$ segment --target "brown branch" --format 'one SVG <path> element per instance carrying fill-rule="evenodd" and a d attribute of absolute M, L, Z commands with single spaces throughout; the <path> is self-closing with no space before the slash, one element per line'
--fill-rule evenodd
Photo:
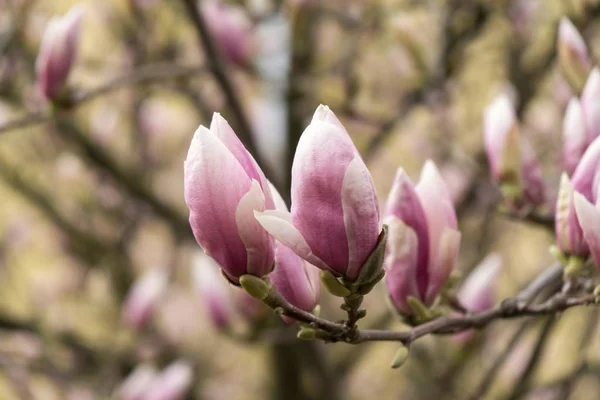
<path fill-rule="evenodd" d="M 509 319 L 528 316 L 553 315 L 573 307 L 595 304 L 595 298 L 594 294 L 586 294 L 575 297 L 565 297 L 560 291 L 546 301 L 538 304 L 530 304 L 544 289 L 554 288 L 562 275 L 562 270 L 558 264 L 544 271 L 516 296 L 505 300 L 490 310 L 458 316 L 442 317 L 404 331 L 372 330 L 354 330 L 346 324 L 334 322 L 315 316 L 292 305 L 281 296 L 273 292 L 264 300 L 266 304 L 278 312 L 296 319 L 320 330 L 317 334 L 318 338 L 332 342 L 342 341 L 353 344 L 371 341 L 397 341 L 408 345 L 422 337 L 432 334 L 453 334 L 470 329 L 483 327 L 498 319 Z"/>
<path fill-rule="evenodd" d="M 208 63 L 208 67 L 214 76 L 223 93 L 232 112 L 234 130 L 249 151 L 255 158 L 257 162 L 261 167 L 268 178 L 273 181 L 274 174 L 269 169 L 267 164 L 262 160 L 252 136 L 252 129 L 243 109 L 241 102 L 237 95 L 233 84 L 227 74 L 226 67 L 212 38 L 201 11 L 197 6 L 197 1 L 193 0 L 182 0 L 189 17 L 193 24 L 203 48 Z"/>

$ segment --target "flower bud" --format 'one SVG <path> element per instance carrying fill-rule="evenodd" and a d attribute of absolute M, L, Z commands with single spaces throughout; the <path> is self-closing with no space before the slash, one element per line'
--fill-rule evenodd
<path fill-rule="evenodd" d="M 153 380 L 152 384 L 148 388 L 144 400 L 177 400 L 182 399 L 191 386 L 193 375 L 192 367 L 187 363 L 183 361 L 177 361 L 172 363 L 168 366 Z"/>
<path fill-rule="evenodd" d="M 585 128 L 588 145 L 600 136 L 600 70 L 598 67 L 594 67 L 589 75 L 582 92 L 581 99 L 581 104 L 583 111 L 585 123 Z"/>
<path fill-rule="evenodd" d="M 596 138 L 586 150 L 572 176 L 572 185 L 575 192 L 579 192 L 589 201 L 593 203 L 597 202 L 597 195 L 600 166 L 600 138 Z"/>
<path fill-rule="evenodd" d="M 380 232 L 378 202 L 372 179 L 368 170 L 346 130 L 331 110 L 325 106 L 318 106 L 310 124 L 305 130 L 299 141 L 293 163 L 291 188 L 292 202 L 291 214 L 280 210 L 255 213 L 258 220 L 278 241 L 290 248 L 302 258 L 321 269 L 326 270 L 349 281 L 356 280 L 365 262 L 376 246 Z"/>
<path fill-rule="evenodd" d="M 487 107 L 484 117 L 484 145 L 493 178 L 499 183 L 504 195 L 514 203 L 525 202 L 534 205 L 542 204 L 545 200 L 545 193 L 541 170 L 534 151 L 529 142 L 521 136 L 513 105 L 507 95 L 501 94 Z"/>
<path fill-rule="evenodd" d="M 77 50 L 80 34 L 80 22 L 84 11 L 79 7 L 73 7 L 67 14 L 61 17 L 53 17 L 49 22 L 44 33 L 41 41 L 40 48 L 36 61 L 36 72 L 38 84 L 43 94 L 47 99 L 54 100 L 60 95 L 64 88 L 67 79 L 77 54 Z"/>
<path fill-rule="evenodd" d="M 298 256 L 292 249 L 277 242 L 275 249 L 275 269 L 270 275 L 270 279 L 277 291 L 282 296 L 293 305 L 307 312 L 312 312 L 318 304 L 320 296 L 320 289 L 319 270 Z M 277 191 L 272 186 L 272 191 L 277 210 L 287 212 L 287 208 L 283 200 Z M 284 321 L 290 323 L 295 321 L 290 317 L 283 316 Z"/>
<path fill-rule="evenodd" d="M 574 191 L 573 186 L 567 175 L 564 172 L 561 178 L 556 208 L 555 221 L 555 230 L 557 245 L 562 254 L 566 256 L 574 256 L 585 257 L 590 253 L 586 242 L 584 239 L 582 230 L 576 213 L 574 201 Z"/>
<path fill-rule="evenodd" d="M 247 63 L 252 55 L 251 37 L 251 21 L 241 8 L 216 1 L 208 1 L 202 2 L 202 11 L 209 30 L 213 37 L 223 57 L 228 61 L 237 64 L 243 64 Z"/>
<path fill-rule="evenodd" d="M 590 69 L 590 61 L 586 45 L 581 35 L 576 28 L 568 18 L 563 17 L 560 22 L 559 26 L 557 47 L 559 64 L 564 75 L 571 85 L 577 92 L 581 89 Z"/>
<path fill-rule="evenodd" d="M 583 235 L 596 267 L 600 269 L 600 209 L 597 202 L 595 206 L 588 201 L 584 196 L 579 193 L 574 193 L 574 201 L 577 217 L 580 222 Z"/>
<path fill-rule="evenodd" d="M 267 180 L 254 159 L 239 140 L 229 125 L 219 114 L 215 114 L 209 130 L 201 125 L 195 133 L 184 165 L 185 199 L 190 211 L 190 223 L 196 239 L 205 252 L 219 264 L 228 278 L 237 285 L 240 276 L 247 274 L 262 277 L 272 271 L 274 258 L 274 241 L 255 219 L 254 211 L 274 210 L 274 204 Z"/>
<path fill-rule="evenodd" d="M 145 364 L 141 364 L 134 369 L 121 384 L 117 390 L 117 399 L 122 400 L 145 400 L 145 395 L 148 389 L 149 385 L 153 382 L 157 375 L 157 370 L 152 366 Z"/>
<path fill-rule="evenodd" d="M 134 283 L 127 296 L 123 309 L 123 319 L 129 325 L 137 329 L 142 328 L 149 320 L 159 301 L 167 287 L 169 275 L 166 269 L 162 267 L 157 267 L 146 272 Z"/>
<path fill-rule="evenodd" d="M 448 190 L 433 162 L 429 161 L 424 166 L 419 183 L 415 188 L 402 169 L 398 171 L 386 207 L 384 221 L 390 228 L 384 265 L 386 272 L 386 281 L 391 300 L 398 312 L 407 316 L 412 315 L 414 311 L 409 302 L 409 297 L 415 298 L 425 305 L 431 305 L 449 276 L 455 265 L 459 248 L 461 236 L 457 229 L 457 219 Z"/>
<path fill-rule="evenodd" d="M 567 107 L 563 123 L 563 160 L 565 168 L 569 175 L 573 173 L 588 145 L 588 140 L 586 133 L 583 109 L 580 102 L 577 98 L 572 98 Z"/>
<path fill-rule="evenodd" d="M 468 310 L 472 312 L 479 312 L 484 311 L 490 308 L 494 305 L 494 285 L 502 264 L 502 258 L 497 254 L 490 254 L 470 273 L 460 288 L 458 294 L 458 298 L 461 304 Z"/>

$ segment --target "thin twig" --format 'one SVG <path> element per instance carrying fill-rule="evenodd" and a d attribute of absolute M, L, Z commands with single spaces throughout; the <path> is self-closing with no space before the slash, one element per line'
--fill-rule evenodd
<path fill-rule="evenodd" d="M 162 80 L 194 76 L 205 71 L 207 67 L 201 66 L 181 66 L 176 64 L 166 63 L 157 63 L 144 66 L 135 71 L 113 79 L 93 89 L 82 91 L 74 92 L 72 99 L 69 99 L 69 107 L 76 107 L 105 94 L 130 86 Z M 37 125 L 52 121 L 52 114 L 48 111 L 36 111 L 7 122 L 0 126 L 0 133 L 4 133 L 9 131 Z"/>
<path fill-rule="evenodd" d="M 529 359 L 519 379 L 507 399 L 510 400 L 516 400 L 526 391 L 536 367 L 541 359 L 544 349 L 556 320 L 551 317 L 545 323 L 540 334 Z"/>
<path fill-rule="evenodd" d="M 194 0 L 182 0 L 188 15 L 194 26 L 203 49 L 208 63 L 208 67 L 214 76 L 224 95 L 231 110 L 234 121 L 235 131 L 250 153 L 252 153 L 256 160 L 263 170 L 266 176 L 273 181 L 274 174 L 269 169 L 267 164 L 262 160 L 252 136 L 252 128 L 245 114 L 240 100 L 236 93 L 234 86 L 227 73 L 226 67 L 212 38 L 200 9 L 197 5 L 198 2 Z"/>

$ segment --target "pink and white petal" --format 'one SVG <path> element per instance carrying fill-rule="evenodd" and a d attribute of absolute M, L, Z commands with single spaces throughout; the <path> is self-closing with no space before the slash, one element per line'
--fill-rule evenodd
<path fill-rule="evenodd" d="M 283 199 L 277 190 L 271 182 L 269 182 L 269 184 L 274 203 L 275 205 L 275 209 L 281 211 L 289 212 L 288 208 Z"/>
<path fill-rule="evenodd" d="M 456 264 L 457 259 L 460 247 L 461 235 L 459 231 L 449 228 L 445 228 L 442 232 L 437 250 L 431 262 L 429 286 L 427 292 L 426 300 L 427 304 L 432 304 L 449 277 Z"/>
<path fill-rule="evenodd" d="M 235 217 L 239 235 L 246 248 L 247 254 L 247 273 L 257 276 L 263 276 L 272 271 L 273 265 L 274 252 L 273 248 L 274 244 L 272 238 L 258 222 L 254 216 L 255 211 L 263 212 L 265 208 L 265 198 L 259 183 L 254 179 L 250 189 L 241 199 L 237 207 Z"/>
<path fill-rule="evenodd" d="M 341 275 L 345 273 L 348 263 L 348 249 L 341 198 L 342 184 L 347 167 L 357 154 L 355 147 L 347 134 L 336 125 L 316 120 L 308 126 L 300 138 L 292 167 L 292 215 L 294 224 L 303 235 L 315 254 Z"/>
<path fill-rule="evenodd" d="M 582 228 L 584 237 L 589 247 L 595 266 L 600 269 L 600 210 L 589 202 L 587 200 L 584 196 L 576 192 L 574 199 L 576 212 Z"/>
<path fill-rule="evenodd" d="M 300 231 L 296 228 L 292 222 L 291 213 L 277 210 L 267 210 L 263 212 L 254 212 L 255 218 L 269 234 L 284 245 L 292 249 L 298 256 L 323 270 L 332 270 L 327 265 L 314 254 Z"/>
<path fill-rule="evenodd" d="M 332 124 L 337 126 L 347 134 L 347 132 L 345 128 L 341 122 L 329 107 L 321 104 L 318 107 L 313 115 L 312 122 L 316 122 L 318 121 Z"/>
<path fill-rule="evenodd" d="M 586 150 L 572 176 L 571 180 L 574 190 L 582 194 L 586 199 L 594 201 L 594 182 L 597 170 L 600 163 L 600 137 L 597 137 Z"/>
<path fill-rule="evenodd" d="M 308 264 L 288 247 L 278 243 L 276 247 L 276 251 L 275 255 L 276 265 L 275 270 L 270 275 L 271 281 L 279 293 L 292 304 L 305 311 L 311 312 L 315 307 L 318 300 L 315 296 L 312 284 L 307 275 L 306 266 L 316 269 L 315 267 Z"/>
<path fill-rule="evenodd" d="M 588 144 L 588 139 L 586 133 L 583 109 L 579 100 L 575 97 L 570 100 L 565 113 L 563 124 L 563 162 L 569 175 L 572 175 L 579 161 L 583 155 Z"/>
<path fill-rule="evenodd" d="M 265 195 L 267 209 L 273 209 L 275 208 L 270 191 L 269 184 L 263 172 L 260 168 L 251 154 L 247 150 L 226 120 L 218 113 L 214 113 L 213 118 L 211 122 L 210 129 L 217 137 L 229 150 L 233 154 L 250 178 L 258 181 Z"/>
<path fill-rule="evenodd" d="M 513 104 L 507 94 L 499 94 L 486 109 L 484 115 L 484 145 L 490 167 L 493 175 L 495 179 L 499 179 L 502 167 L 502 160 L 507 136 L 511 131 L 516 123 L 516 117 Z"/>
<path fill-rule="evenodd" d="M 342 206 L 349 252 L 348 265 L 346 276 L 351 279 L 357 278 L 362 266 L 377 244 L 379 232 L 379 210 L 377 197 L 371 176 L 361 157 L 357 155 L 347 167 L 342 184 Z"/>
<path fill-rule="evenodd" d="M 589 75 L 581 96 L 581 102 L 584 114 L 587 137 L 589 143 L 600 136 L 600 70 L 598 67 L 594 67 Z"/>
<path fill-rule="evenodd" d="M 229 275 L 236 278 L 245 273 L 247 262 L 246 249 L 239 236 L 235 215 L 240 200 L 247 193 L 251 186 L 251 180 L 242 168 L 240 164 L 220 140 L 210 131 L 202 125 L 196 132 L 192 141 L 184 166 L 184 195 L 186 203 L 190 210 L 190 223 L 196 239 L 205 252 L 216 261 Z"/>
<path fill-rule="evenodd" d="M 418 239 L 416 234 L 413 229 L 397 218 L 392 216 L 385 219 L 388 226 L 388 240 L 384 266 L 386 273 L 385 278 L 388 291 L 393 304 L 398 311 L 405 315 L 412 315 L 412 310 L 407 301 L 408 297 L 411 296 L 424 301 L 420 295 L 417 282 L 417 255 Z"/>

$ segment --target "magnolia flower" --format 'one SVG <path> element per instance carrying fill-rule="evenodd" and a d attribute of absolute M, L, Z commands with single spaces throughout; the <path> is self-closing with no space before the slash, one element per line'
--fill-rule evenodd
<path fill-rule="evenodd" d="M 559 64 L 563 72 L 568 80 L 576 89 L 580 89 L 588 74 L 590 67 L 590 61 L 586 45 L 581 35 L 576 28 L 568 18 L 563 17 L 560 22 L 558 32 L 557 47 Z"/>
<path fill-rule="evenodd" d="M 590 225 L 593 218 L 587 204 L 594 208 L 591 204 L 597 203 L 600 177 L 600 138 L 597 138 L 587 149 L 581 159 L 570 180 L 566 174 L 562 175 L 556 209 L 555 226 L 557 245 L 563 256 L 576 256 L 582 258 L 586 257 L 595 250 L 590 247 L 594 240 Z"/>
<path fill-rule="evenodd" d="M 585 151 L 589 143 L 586 134 L 583 109 L 580 102 L 577 98 L 572 98 L 569 103 L 566 110 L 563 122 L 563 161 L 566 170 L 570 176 L 575 169 Z"/>
<path fill-rule="evenodd" d="M 274 204 L 267 180 L 254 159 L 239 140 L 229 125 L 219 114 L 215 114 L 209 130 L 203 126 L 199 127 L 194 136 L 184 165 L 185 199 L 190 211 L 190 223 L 196 239 L 205 252 L 219 264 L 228 278 L 236 284 L 240 275 L 249 274 L 260 277 L 270 273 L 273 267 L 274 255 L 273 240 L 255 219 L 254 211 L 274 210 Z"/>
<path fill-rule="evenodd" d="M 600 134 L 600 70 L 594 68 L 590 74 L 582 93 L 581 100 L 574 98 L 570 101 L 565 114 L 563 125 L 563 134 L 564 138 L 563 153 L 563 158 L 566 170 L 571 176 L 585 151 L 589 146 Z"/>
<path fill-rule="evenodd" d="M 521 136 L 513 105 L 507 95 L 501 94 L 487 107 L 484 117 L 484 145 L 493 178 L 500 184 L 511 190 L 515 188 L 519 191 L 506 193 L 533 205 L 542 204 L 545 200 L 544 186 L 540 167 L 535 154 L 529 142 Z"/>
<path fill-rule="evenodd" d="M 36 72 L 38 84 L 45 97 L 49 99 L 55 99 L 63 89 L 77 54 L 77 50 L 80 34 L 80 22 L 84 11 L 78 6 L 72 8 L 67 14 L 61 17 L 53 17 L 49 22 L 43 35 L 38 55 L 36 61 Z"/>
<path fill-rule="evenodd" d="M 183 361 L 177 361 L 172 363 L 163 370 L 152 382 L 147 388 L 145 395 L 144 400 L 177 400 L 182 399 L 191 386 L 193 375 L 192 367 L 187 363 Z"/>
<path fill-rule="evenodd" d="M 241 8 L 216 1 L 204 1 L 202 4 L 202 11 L 209 30 L 213 37 L 223 57 L 227 60 L 236 64 L 245 64 L 250 58 L 252 54 L 252 48 L 251 21 Z"/>
<path fill-rule="evenodd" d="M 155 367 L 145 364 L 141 364 L 134 369 L 120 385 L 116 392 L 117 394 L 117 398 L 121 400 L 145 400 L 145 395 L 149 387 L 158 374 L 158 372 Z"/>
<path fill-rule="evenodd" d="M 329 108 L 321 105 L 317 109 L 310 124 L 305 130 L 299 141 L 293 163 L 291 191 L 292 199 L 291 214 L 281 210 L 256 211 L 256 217 L 260 224 L 279 241 L 311 264 L 351 281 L 356 280 L 364 263 L 377 244 L 379 232 L 379 214 L 377 197 L 371 176 L 345 128 Z"/>
<path fill-rule="evenodd" d="M 584 196 L 579 193 L 574 193 L 574 203 L 577 217 L 580 222 L 582 232 L 596 267 L 600 270 L 600 209 L 598 201 L 595 206 L 588 201 Z"/>
<path fill-rule="evenodd" d="M 386 206 L 384 221 L 390 228 L 384 265 L 386 272 L 386 281 L 390 297 L 396 309 L 403 315 L 411 315 L 413 311 L 408 303 L 408 298 L 413 297 L 426 305 L 432 304 L 454 267 L 457 259 L 461 236 L 457 228 L 456 214 L 447 188 L 433 162 L 428 161 L 422 171 L 420 181 L 415 187 L 403 170 L 398 171 Z"/>
<path fill-rule="evenodd" d="M 162 267 L 157 267 L 146 272 L 134 283 L 127 296 L 123 309 L 123 317 L 125 322 L 129 325 L 138 329 L 146 324 L 154 311 L 158 302 L 165 291 L 168 283 L 168 271 Z"/>
<path fill-rule="evenodd" d="M 275 253 L 275 269 L 270 275 L 270 279 L 279 294 L 283 296 L 286 300 L 295 306 L 305 311 L 312 312 L 318 304 L 320 296 L 320 289 L 319 270 L 298 256 L 292 249 L 277 242 Z M 272 191 L 276 205 L 276 209 L 285 212 L 289 212 L 283 200 L 277 191 L 272 186 Z M 294 320 L 284 316 L 284 321 L 289 322 L 293 322 Z"/>
<path fill-rule="evenodd" d="M 502 265 L 502 258 L 497 254 L 490 254 L 480 262 L 480 263 L 468 276 L 460 288 L 458 294 L 458 298 L 461 304 L 468 310 L 472 312 L 479 312 L 484 311 L 490 308 L 494 305 L 494 286 L 497 277 Z"/>

